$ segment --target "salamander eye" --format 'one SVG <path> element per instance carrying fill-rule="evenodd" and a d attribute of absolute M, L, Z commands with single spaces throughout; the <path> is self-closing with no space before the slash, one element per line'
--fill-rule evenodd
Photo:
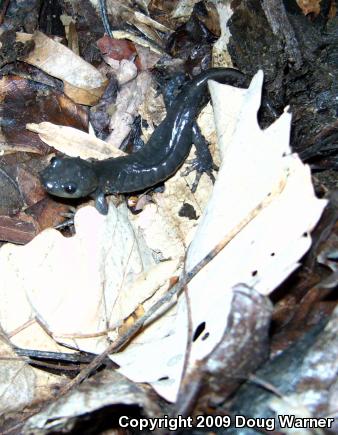
<path fill-rule="evenodd" d="M 77 190 L 77 185 L 74 183 L 69 183 L 63 187 L 64 191 L 68 194 L 74 194 Z"/>
<path fill-rule="evenodd" d="M 50 165 L 52 168 L 56 168 L 61 162 L 61 159 L 58 157 L 53 157 L 50 161 Z"/>

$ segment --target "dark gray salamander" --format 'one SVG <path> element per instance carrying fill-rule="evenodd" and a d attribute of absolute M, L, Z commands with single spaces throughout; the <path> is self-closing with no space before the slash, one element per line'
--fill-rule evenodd
<path fill-rule="evenodd" d="M 98 161 L 87 161 L 79 158 L 63 157 L 56 157 L 52 159 L 49 165 L 41 174 L 41 181 L 48 193 L 56 196 L 68 198 L 76 198 L 90 196 L 95 199 L 95 205 L 100 213 L 105 214 L 109 211 L 104 195 L 111 194 L 133 192 L 145 189 L 167 179 L 174 174 L 183 163 L 190 151 L 192 143 L 192 126 L 200 110 L 206 90 L 207 81 L 211 79 L 235 85 L 243 86 L 245 79 L 244 75 L 235 69 L 225 68 L 214 68 L 201 73 L 186 84 L 168 109 L 166 117 L 156 129 L 144 148 L 130 155 Z"/>

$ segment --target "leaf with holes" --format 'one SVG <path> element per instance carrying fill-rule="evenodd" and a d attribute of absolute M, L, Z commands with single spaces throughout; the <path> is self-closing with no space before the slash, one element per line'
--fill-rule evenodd
<path fill-rule="evenodd" d="M 239 89 L 213 82 L 210 85 L 219 144 L 223 160 L 212 195 L 199 223 L 196 234 L 187 252 L 186 271 L 190 270 L 210 252 L 221 241 L 228 240 L 227 246 L 188 284 L 193 338 L 187 372 L 194 370 L 198 362 L 209 354 L 221 340 L 225 330 L 233 296 L 232 288 L 239 283 L 243 283 L 263 294 L 270 294 L 299 264 L 299 260 L 309 248 L 311 244 L 310 232 L 318 221 L 327 201 L 317 199 L 314 194 L 309 166 L 303 164 L 297 154 L 292 154 L 289 144 L 291 116 L 287 111 L 266 130 L 261 130 L 257 122 L 257 114 L 260 104 L 263 75 L 260 71 L 253 79 L 248 89 Z M 168 400 L 175 401 L 180 382 L 187 342 L 188 326 L 186 300 L 183 295 L 179 301 L 177 314 L 169 323 L 170 313 L 157 321 L 156 326 L 168 323 L 167 333 L 150 343 L 147 335 L 156 332 L 150 328 L 136 338 L 123 352 L 113 356 L 114 361 L 121 365 L 120 371 L 136 381 L 150 381 L 157 391 Z"/>
<path fill-rule="evenodd" d="M 240 282 L 266 296 L 298 266 L 299 260 L 311 244 L 310 232 L 320 217 L 327 201 L 317 199 L 314 194 L 309 168 L 289 149 L 289 137 L 291 116 L 287 111 L 267 129 L 262 132 L 257 123 L 257 113 L 260 103 L 263 74 L 258 72 L 247 91 L 215 83 L 210 84 L 220 149 L 223 160 L 211 197 L 198 223 L 197 230 L 187 253 L 185 268 L 189 271 L 221 241 L 227 246 L 187 285 L 191 314 L 192 345 L 187 368 L 190 373 L 211 353 L 224 336 L 233 299 L 233 288 Z M 68 334 L 100 332 L 107 327 L 119 327 L 124 319 L 141 312 L 139 303 L 145 311 L 168 287 L 168 282 L 159 290 L 159 278 L 150 279 L 154 262 L 154 251 L 169 253 L 175 260 L 189 239 L 178 222 L 177 209 L 168 207 L 167 218 L 182 234 L 181 245 L 163 225 L 161 237 L 157 239 L 149 236 L 156 231 L 147 208 L 140 215 L 149 224 L 141 231 L 132 229 L 126 210 L 111 207 L 108 217 L 99 216 L 92 208 L 83 209 L 75 216 L 85 224 L 72 239 L 64 239 L 59 234 L 56 241 L 43 232 L 31 243 L 39 246 L 37 261 L 31 258 L 28 245 L 6 256 L 8 245 L 2 248 L 0 262 L 2 281 L 1 324 L 6 331 L 13 331 L 36 314 L 60 341 L 85 350 L 100 352 L 107 336 L 100 336 L 64 338 Z M 177 304 L 154 320 L 119 353 L 110 357 L 121 366 L 119 371 L 135 382 L 148 382 L 164 397 L 171 402 L 176 400 L 183 369 L 189 329 L 186 299 L 182 294 Z M 15 287 L 25 302 L 18 307 L 17 298 L 11 299 L 12 309 L 4 293 L 6 284 L 9 289 Z M 176 276 L 174 259 L 172 265 L 160 265 L 163 279 Z M 165 194 L 178 204 L 183 196 L 178 199 L 170 184 L 175 181 L 169 180 Z M 14 312 L 17 317 L 9 319 L 5 326 L 3 320 L 9 312 Z M 175 242 L 171 252 L 165 245 L 165 239 Z M 113 341 L 121 331 L 116 329 L 109 334 Z M 32 262 L 19 262 L 19 257 L 26 259 L 28 254 Z M 59 254 L 53 251 L 50 243 L 58 246 Z M 45 273 L 45 281 L 33 279 Z M 160 208 L 161 203 L 159 199 L 154 209 Z M 11 277 L 9 270 L 10 263 L 13 270 Z M 32 263 L 36 271 L 32 276 Z"/>

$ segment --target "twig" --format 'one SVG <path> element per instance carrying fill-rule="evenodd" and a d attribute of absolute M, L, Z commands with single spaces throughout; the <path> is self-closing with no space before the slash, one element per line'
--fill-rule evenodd
<path fill-rule="evenodd" d="M 86 354 L 84 355 L 80 353 L 73 354 L 56 352 L 43 351 L 31 349 L 25 349 L 14 347 L 13 350 L 17 356 L 4 356 L 0 355 L 0 361 L 21 361 L 29 364 L 57 370 L 74 371 L 80 371 L 83 366 L 87 364 L 95 358 L 95 354 Z M 50 363 L 41 360 L 52 360 L 56 362 Z M 105 362 L 111 363 L 110 358 Z"/>
<path fill-rule="evenodd" d="M 184 358 L 184 363 L 183 365 L 179 390 L 181 390 L 182 386 L 187 370 L 191 352 L 193 337 L 192 324 L 193 326 L 192 319 L 192 315 L 191 304 L 189 294 L 187 290 L 187 287 L 184 287 L 184 292 L 186 300 L 187 309 L 188 323 L 187 344 L 187 345 Z"/>
<path fill-rule="evenodd" d="M 10 0 L 5 0 L 0 13 L 0 25 L 3 24 L 4 18 L 6 14 L 7 10 L 7 9 L 9 5 Z"/>
<path fill-rule="evenodd" d="M 22 357 L 22 361 L 26 362 L 28 364 L 33 365 L 44 368 L 45 369 L 52 369 L 58 371 L 70 371 L 72 372 L 81 370 L 81 368 L 79 365 L 71 364 L 66 365 L 64 364 L 57 363 L 53 364 L 54 363 L 48 363 L 44 361 L 35 360 L 30 358 Z"/>
<path fill-rule="evenodd" d="M 34 318 L 27 321 L 23 324 L 18 327 L 14 330 L 13 330 L 8 333 L 7 334 L 8 338 L 10 338 L 14 337 L 14 336 L 22 331 L 28 327 L 34 324 L 36 320 Z"/>
<path fill-rule="evenodd" d="M 273 33 L 279 37 L 284 39 L 286 45 L 286 49 L 289 55 L 290 59 L 294 64 L 297 71 L 301 67 L 303 62 L 301 53 L 296 35 L 292 26 L 289 20 L 282 0 L 263 0 L 262 7 L 264 11 L 268 21 L 272 29 Z"/>
<path fill-rule="evenodd" d="M 170 288 L 166 294 L 164 295 L 141 317 L 122 335 L 115 341 L 111 344 L 72 380 L 60 390 L 59 396 L 66 394 L 70 389 L 79 384 L 84 380 L 101 365 L 106 357 L 110 354 L 116 353 L 128 343 L 141 329 L 148 320 L 160 309 L 167 304 L 166 312 L 173 304 L 172 300 L 175 295 L 179 295 L 185 287 L 201 269 L 205 266 L 222 251 L 225 246 L 267 206 L 271 203 L 275 196 L 283 190 L 287 181 L 283 178 L 274 191 L 266 197 L 232 230 L 200 261 L 188 272 L 184 274 L 178 283 Z"/>
<path fill-rule="evenodd" d="M 106 0 L 99 0 L 99 5 L 100 13 L 101 17 L 105 32 L 107 33 L 109 37 L 112 37 L 112 33 L 109 21 L 108 12 L 107 14 Z"/>
<path fill-rule="evenodd" d="M 75 363 L 80 364 L 86 364 L 90 362 L 96 356 L 93 354 L 88 353 L 84 354 L 79 352 L 73 353 L 66 353 L 58 352 L 44 351 L 32 349 L 26 349 L 15 347 L 14 346 L 13 351 L 18 355 L 24 357 L 35 358 L 65 362 Z"/>
<path fill-rule="evenodd" d="M 248 380 L 254 384 L 261 387 L 277 396 L 278 397 L 282 398 L 283 396 L 275 386 L 269 382 L 266 381 L 258 377 L 253 374 L 251 374 L 248 376 Z"/>

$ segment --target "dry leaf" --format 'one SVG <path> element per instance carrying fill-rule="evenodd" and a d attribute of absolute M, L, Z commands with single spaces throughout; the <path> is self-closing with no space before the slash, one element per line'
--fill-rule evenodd
<path fill-rule="evenodd" d="M 24 408 L 31 405 L 35 401 L 41 402 L 50 398 L 52 388 L 64 382 L 65 378 L 63 376 L 55 375 L 42 370 L 37 369 L 29 365 L 27 361 L 23 358 L 19 357 L 9 344 L 6 338 L 1 333 L 0 338 L 0 416 L 5 417 L 9 417 L 12 412 L 17 410 L 21 411 Z"/>
<path fill-rule="evenodd" d="M 221 32 L 221 36 L 219 38 L 215 43 L 212 48 L 213 52 L 212 56 L 213 60 L 213 66 L 232 67 L 232 61 L 227 47 L 230 39 L 230 31 L 228 26 L 228 22 L 230 19 L 234 11 L 233 10 L 230 3 L 224 2 L 217 2 L 216 6 L 218 14 Z"/>
<path fill-rule="evenodd" d="M 116 147 L 120 146 L 123 140 L 129 133 L 135 117 L 138 113 L 138 108 L 145 98 L 152 79 L 150 73 L 144 71 L 139 74 L 138 75 L 135 80 L 127 83 L 121 88 L 117 96 L 115 107 L 115 111 L 112 115 L 109 128 L 112 132 L 107 139 L 107 142 Z"/>
<path fill-rule="evenodd" d="M 5 76 L 0 79 L 0 125 L 1 129 L 0 138 L 0 149 L 7 151 L 24 151 L 42 154 L 46 154 L 49 149 L 39 138 L 37 135 L 30 132 L 25 129 L 26 123 L 31 122 L 35 122 L 48 121 L 84 130 L 88 128 L 88 119 L 86 111 L 81 107 L 77 105 L 62 93 L 44 84 L 13 75 L 11 76 Z"/>
<path fill-rule="evenodd" d="M 312 13 L 316 16 L 320 14 L 320 1 L 318 0 L 296 0 L 297 3 L 301 10 L 303 11 L 304 15 L 308 15 L 308 14 Z"/>
<path fill-rule="evenodd" d="M 135 35 L 135 34 L 124 31 L 116 30 L 118 31 L 112 31 L 112 37 L 118 39 L 128 39 L 136 44 L 137 44 L 143 47 L 148 48 L 155 53 L 159 55 L 164 55 L 165 53 L 157 46 L 150 41 L 147 40 Z"/>
<path fill-rule="evenodd" d="M 3 241 L 8 241 L 14 243 L 20 244 L 24 244 L 28 242 L 34 238 L 38 232 L 37 226 L 32 218 L 26 215 L 23 215 L 18 217 L 2 216 L 0 214 L 0 239 Z"/>
<path fill-rule="evenodd" d="M 80 130 L 70 127 L 57 125 L 47 122 L 42 122 L 39 124 L 30 123 L 25 126 L 30 131 L 38 133 L 41 140 L 61 152 L 73 157 L 79 156 L 84 159 L 94 158 L 100 160 L 110 157 L 117 157 L 125 154 L 124 152 L 119 150 L 105 141 L 101 140 L 94 136 Z"/>
<path fill-rule="evenodd" d="M 65 46 L 53 40 L 40 32 L 35 32 L 33 36 L 33 40 L 35 44 L 34 49 L 22 60 L 41 69 L 52 76 L 58 78 L 63 81 L 65 94 L 77 103 L 87 105 L 92 105 L 96 104 L 102 95 L 107 84 L 107 80 L 95 67 L 88 63 Z"/>
<path fill-rule="evenodd" d="M 136 240 L 134 232 L 127 218 L 125 208 L 121 206 L 118 212 L 112 204 L 108 216 L 102 216 L 92 207 L 84 207 L 75 216 L 76 235 L 71 238 L 64 238 L 58 231 L 51 229 L 42 232 L 34 240 L 23 247 L 7 244 L 0 250 L 0 267 L 2 274 L 0 292 L 3 303 L 0 308 L 1 326 L 8 334 L 12 334 L 14 343 L 21 347 L 32 347 L 51 350 L 54 341 L 46 339 L 43 329 L 38 333 L 42 339 L 33 346 L 27 340 L 36 339 L 31 330 L 35 323 L 25 326 L 31 319 L 38 318 L 58 341 L 93 352 L 98 352 L 106 346 L 106 329 L 119 327 L 127 316 L 133 313 L 137 306 L 152 296 L 174 273 L 177 263 L 171 262 L 163 263 L 149 270 L 154 264 L 151 253 L 142 241 L 140 235 Z M 135 280 L 137 276 L 144 283 L 135 287 Z M 141 273 L 145 270 L 149 271 L 146 277 Z M 90 337 L 99 333 L 103 334 L 97 337 Z M 11 292 L 14 286 L 16 293 Z"/>
<path fill-rule="evenodd" d="M 33 368 L 29 366 L 26 362 L 18 358 L 16 354 L 6 342 L 4 337 L 1 335 L 0 346 L 0 415 L 6 414 L 22 408 L 30 404 L 34 397 L 36 377 Z M 1 358 L 10 358 L 6 359 L 1 360 Z"/>
<path fill-rule="evenodd" d="M 263 75 L 260 71 L 254 78 L 248 90 L 212 83 L 211 90 L 215 113 L 215 117 L 223 162 L 208 205 L 199 223 L 197 231 L 188 251 L 186 266 L 188 271 L 230 233 L 235 237 L 209 265 L 204 268 L 188 285 L 191 310 L 193 335 L 201 324 L 205 325 L 204 334 L 192 343 L 189 371 L 194 370 L 198 361 L 206 357 L 220 341 L 225 330 L 232 299 L 232 287 L 241 282 L 263 293 L 268 294 L 286 278 L 298 265 L 298 261 L 310 246 L 311 239 L 308 233 L 313 228 L 326 204 L 326 200 L 318 200 L 314 195 L 309 168 L 301 163 L 297 155 L 292 154 L 289 145 L 289 136 L 291 115 L 287 112 L 266 130 L 262 131 L 257 124 L 257 113 L 260 103 Z M 173 310 L 155 323 L 164 338 L 155 340 L 151 328 L 138 336 L 124 351 L 112 356 L 114 361 L 121 365 L 121 372 L 136 381 L 150 381 L 159 394 L 171 401 L 175 401 L 180 380 L 187 337 L 187 317 L 184 297 L 180 302 L 176 316 Z M 260 205 L 264 201 L 268 204 L 260 211 Z M 156 369 L 148 362 L 156 360 Z M 148 340 L 148 333 L 153 339 L 153 344 Z M 240 224 L 249 218 L 247 225 Z M 256 208 L 257 216 L 251 215 Z"/>
<path fill-rule="evenodd" d="M 217 257 L 196 276 L 188 287 L 191 308 L 193 333 L 204 323 L 205 334 L 192 343 L 189 370 L 194 370 L 198 362 L 209 354 L 221 340 L 227 325 L 227 318 L 232 299 L 232 287 L 241 282 L 265 294 L 269 293 L 298 266 L 299 259 L 310 246 L 311 240 L 308 234 L 318 220 L 327 201 L 315 199 L 309 169 L 291 152 L 288 144 L 291 114 L 286 113 L 266 130 L 262 131 L 257 124 L 257 113 L 260 103 L 263 75 L 259 72 L 254 78 L 248 91 L 214 83 L 211 88 L 215 112 L 216 123 L 223 161 L 211 198 L 197 228 L 197 232 L 189 248 L 186 266 L 188 271 L 225 237 L 229 237 L 230 242 Z M 178 217 L 177 212 L 190 193 L 184 180 L 177 175 L 167 183 L 166 194 L 157 196 L 157 205 L 147 206 L 140 216 L 136 229 L 132 230 L 125 208 L 120 206 L 117 212 L 111 205 L 108 217 L 101 216 L 92 208 L 81 209 L 76 216 L 78 223 L 77 235 L 70 240 L 46 231 L 18 252 L 8 245 L 1 249 L 0 263 L 2 280 L 0 319 L 18 326 L 23 323 L 23 316 L 7 319 L 14 311 L 9 290 L 14 287 L 22 297 L 30 302 L 19 304 L 31 316 L 32 307 L 58 340 L 86 350 L 100 352 L 105 341 L 104 337 L 83 339 L 60 335 L 102 331 L 106 325 L 119 326 L 141 303 L 145 311 L 167 288 L 167 284 L 156 291 L 158 282 L 150 292 L 147 284 L 129 305 L 118 298 L 128 299 L 127 291 L 141 272 L 147 272 L 154 263 L 151 249 L 177 259 L 184 251 L 195 230 L 195 221 Z M 150 383 L 166 400 L 175 401 L 181 377 L 186 349 L 188 325 L 185 298 L 181 298 L 179 302 L 135 338 L 122 352 L 113 355 L 112 359 L 120 365 L 120 371 L 134 381 Z M 169 279 L 174 275 L 174 264 L 163 264 Z M 32 258 L 29 267 L 20 258 Z M 186 222 L 194 222 L 193 227 L 184 228 Z M 109 337 L 115 338 L 118 331 L 113 331 Z M 168 229 L 177 226 L 176 234 Z M 118 313 L 112 316 L 114 304 Z"/>
<path fill-rule="evenodd" d="M 119 61 L 124 59 L 128 60 L 132 60 L 137 54 L 135 46 L 133 43 L 127 40 L 110 38 L 108 35 L 105 35 L 97 41 L 97 45 L 102 54 L 107 56 L 112 59 Z"/>
<path fill-rule="evenodd" d="M 171 16 L 174 19 L 180 19 L 186 21 L 189 19 L 192 13 L 194 7 L 197 2 L 198 4 L 198 0 L 179 0 L 174 10 L 172 11 Z"/>
<path fill-rule="evenodd" d="M 113 410 L 115 405 L 118 411 L 123 406 L 131 405 L 140 407 L 150 417 L 160 414 L 159 404 L 155 402 L 150 394 L 142 386 L 138 386 L 114 371 L 105 370 L 73 390 L 68 395 L 61 398 L 47 407 L 42 411 L 32 417 L 26 422 L 23 433 L 28 433 L 44 431 L 60 431 L 63 426 L 65 426 L 65 432 L 69 431 L 71 426 L 75 425 L 77 418 L 83 420 L 83 416 L 106 407 Z"/>

